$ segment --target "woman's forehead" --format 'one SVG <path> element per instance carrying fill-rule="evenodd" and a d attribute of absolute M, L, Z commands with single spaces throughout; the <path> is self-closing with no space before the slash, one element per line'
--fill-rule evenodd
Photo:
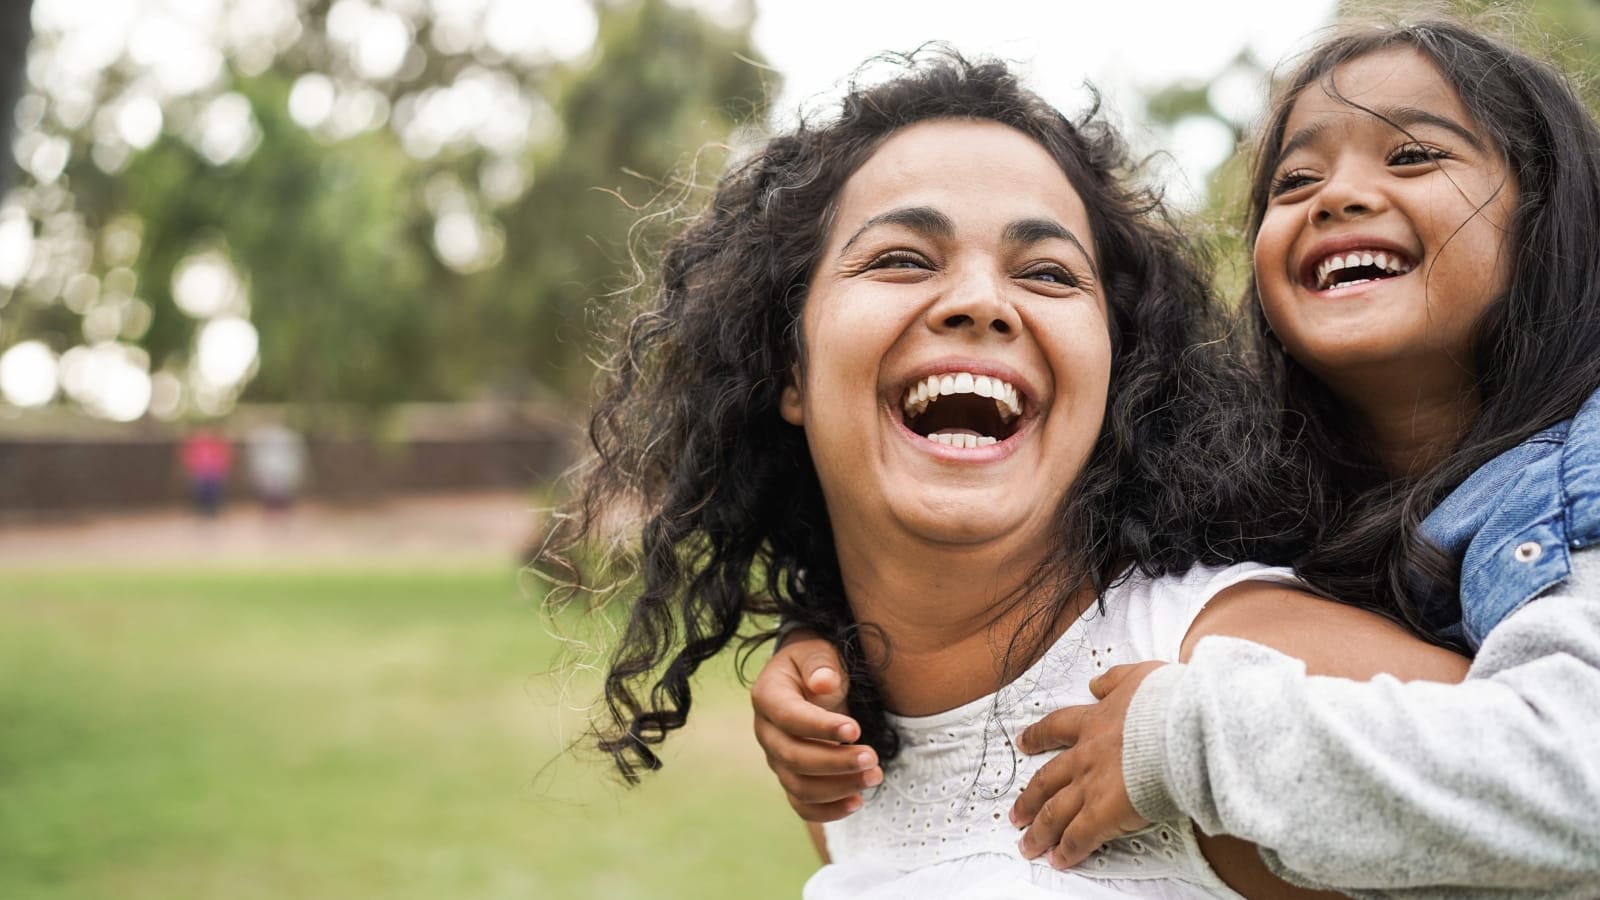
<path fill-rule="evenodd" d="M 832 224 L 845 238 L 870 220 L 900 207 L 963 212 L 966 219 L 988 218 L 1005 223 L 1022 217 L 1053 218 L 1088 240 L 1088 214 L 1081 197 L 1055 158 L 1037 140 L 1009 126 L 988 120 L 940 119 L 908 126 L 892 133 L 845 183 L 840 194 Z"/>

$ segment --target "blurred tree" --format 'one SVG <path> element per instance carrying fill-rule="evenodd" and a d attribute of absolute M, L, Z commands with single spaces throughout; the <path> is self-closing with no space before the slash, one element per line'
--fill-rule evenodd
<path fill-rule="evenodd" d="M 12 112 L 15 102 L 20 95 L 25 75 L 26 48 L 31 34 L 31 12 L 32 0 L 0 0 L 0 195 L 11 180 L 13 164 L 10 150 L 14 118 Z"/>
<path fill-rule="evenodd" d="M 504 210 L 505 244 L 516 261 L 484 273 L 465 300 L 475 329 L 513 338 L 477 344 L 476 366 L 492 366 L 506 388 L 536 383 L 570 394 L 585 390 L 593 371 L 586 361 L 594 333 L 605 329 L 609 315 L 604 299 L 634 283 L 634 261 L 675 205 L 701 181 L 719 174 L 727 153 L 720 144 L 738 123 L 760 122 L 766 111 L 770 74 L 754 65 L 747 27 L 728 30 L 710 26 L 690 10 L 664 0 L 606 7 L 600 19 L 596 53 L 603 63 L 562 81 L 552 99 L 565 137 L 558 152 L 541 153 L 534 161 L 535 178 L 528 192 Z M 492 373 L 480 370 L 472 374 L 479 380 Z"/>
<path fill-rule="evenodd" d="M 461 5 L 355 0 L 234 0 L 186 59 L 166 68 L 162 54 L 181 56 L 171 16 L 96 24 L 62 0 L 41 0 L 32 87 L 17 144 L 27 155 L 12 209 L 0 210 L 0 352 L 24 340 L 42 341 L 60 355 L 64 391 L 87 409 L 116 419 L 149 407 L 160 415 L 221 415 L 239 398 L 300 405 L 314 428 L 334 410 L 364 421 L 394 402 L 572 391 L 588 383 L 592 301 L 631 279 L 629 240 L 645 208 L 664 209 L 696 180 L 691 164 L 720 168 L 720 151 L 699 160 L 696 149 L 723 141 L 738 124 L 763 117 L 771 78 L 750 48 L 750 5 L 732 23 L 719 23 L 670 0 L 613 0 L 532 6 L 513 0 Z M 25 214 L 25 272 L 5 283 L 5 225 Z M 108 46 L 106 65 L 84 68 L 82 57 Z M 119 393 L 121 405 L 97 399 L 96 390 Z"/>

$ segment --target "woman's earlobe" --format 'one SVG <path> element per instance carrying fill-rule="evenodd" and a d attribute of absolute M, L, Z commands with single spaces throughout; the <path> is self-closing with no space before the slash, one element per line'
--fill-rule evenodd
<path fill-rule="evenodd" d="M 804 426 L 804 421 L 802 397 L 798 385 L 798 373 L 791 373 L 789 380 L 783 389 L 780 399 L 780 414 L 785 421 L 796 426 Z"/>

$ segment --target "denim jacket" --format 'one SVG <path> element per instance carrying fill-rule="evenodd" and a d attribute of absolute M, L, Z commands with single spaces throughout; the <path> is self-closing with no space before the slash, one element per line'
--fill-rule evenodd
<path fill-rule="evenodd" d="M 1474 652 L 1496 625 L 1537 595 L 1566 580 L 1571 574 L 1570 552 L 1600 540 L 1600 395 L 1599 391 L 1587 400 L 1575 417 L 1545 429 L 1481 467 L 1444 500 L 1422 523 L 1421 535 L 1461 562 L 1458 621 L 1442 628 L 1441 635 L 1465 642 Z"/>

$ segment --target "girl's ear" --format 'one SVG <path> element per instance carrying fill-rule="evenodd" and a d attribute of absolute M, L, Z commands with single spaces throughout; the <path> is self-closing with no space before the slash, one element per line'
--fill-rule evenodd
<path fill-rule="evenodd" d="M 791 368 L 787 382 L 782 392 L 780 400 L 780 415 L 788 423 L 797 426 L 804 426 L 803 403 L 799 385 L 800 379 L 800 373 L 797 366 Z"/>

